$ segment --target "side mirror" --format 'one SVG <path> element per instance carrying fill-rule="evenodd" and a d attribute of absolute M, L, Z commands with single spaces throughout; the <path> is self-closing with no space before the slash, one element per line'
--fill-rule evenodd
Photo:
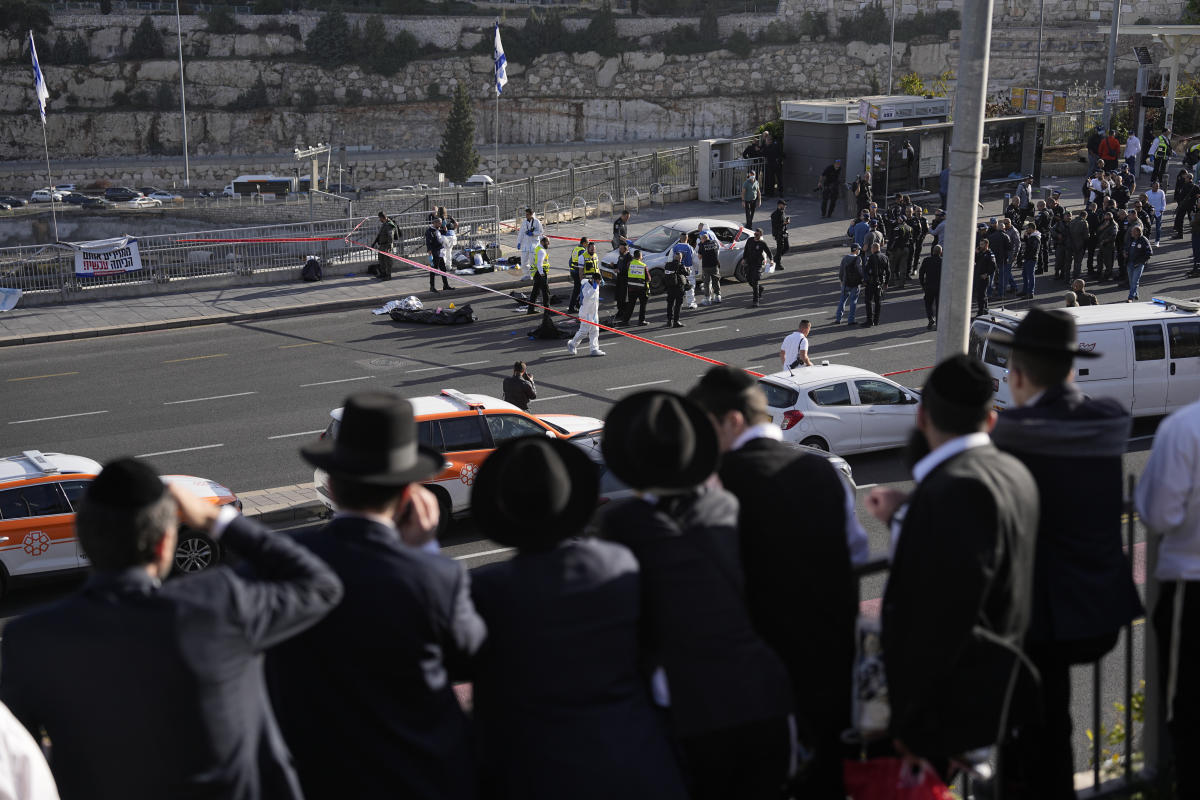
<path fill-rule="evenodd" d="M 909 404 L 915 404 L 919 403 L 919 397 L 912 395 L 906 395 L 907 398 L 906 403 Z"/>
<path fill-rule="evenodd" d="M 552 438 L 557 438 L 557 437 L 554 431 L 550 430 L 546 430 L 545 433 L 547 437 Z"/>

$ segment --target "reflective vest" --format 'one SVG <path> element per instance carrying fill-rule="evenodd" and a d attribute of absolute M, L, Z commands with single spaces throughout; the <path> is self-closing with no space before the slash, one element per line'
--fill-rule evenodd
<path fill-rule="evenodd" d="M 534 250 L 534 256 L 530 271 L 531 276 L 539 273 L 544 276 L 548 276 L 548 266 L 549 262 L 547 250 L 539 244 Z"/>
<path fill-rule="evenodd" d="M 635 259 L 630 262 L 627 269 L 627 278 L 630 285 L 637 285 L 643 287 L 646 285 L 646 266 L 644 262 Z"/>
<path fill-rule="evenodd" d="M 585 278 L 592 274 L 600 275 L 599 264 L 599 257 L 595 253 L 587 254 L 586 250 L 581 258 L 583 275 Z"/>
<path fill-rule="evenodd" d="M 581 261 L 586 255 L 586 246 L 575 246 L 572 251 L 569 258 L 569 267 L 572 269 L 576 269 Z"/>
<path fill-rule="evenodd" d="M 1169 139 L 1163 135 L 1159 135 L 1156 140 L 1158 147 L 1155 153 L 1156 158 L 1166 159 L 1169 158 L 1171 150 Z"/>

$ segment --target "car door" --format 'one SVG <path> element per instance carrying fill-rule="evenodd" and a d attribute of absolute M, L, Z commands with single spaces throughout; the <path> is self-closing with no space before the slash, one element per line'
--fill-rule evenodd
<path fill-rule="evenodd" d="M 542 436 L 553 435 L 553 433 L 530 418 L 521 415 L 505 413 L 485 414 L 484 418 L 492 438 L 494 446 L 498 447 L 503 443 L 512 439 L 528 436 Z"/>
<path fill-rule="evenodd" d="M 471 489 L 480 464 L 492 450 L 491 436 L 483 422 L 482 416 L 476 413 L 444 418 L 438 421 L 442 442 L 442 451 L 449 466 L 432 481 L 446 490 L 450 496 L 452 512 L 458 512 L 469 508 Z"/>
<path fill-rule="evenodd" d="M 1200 395 L 1200 319 L 1166 323 L 1169 349 L 1168 372 L 1165 412 L 1169 412 L 1195 401 Z"/>
<path fill-rule="evenodd" d="M 76 568 L 80 566 L 74 530 L 74 516 L 65 494 L 56 481 L 29 484 L 0 491 L 0 536 L 7 539 L 0 546 L 3 550 L 5 567 L 10 575 L 18 576 Z"/>
<path fill-rule="evenodd" d="M 915 423 L 916 404 L 915 397 L 896 384 L 882 379 L 860 379 L 853 381 L 862 417 L 862 430 L 861 445 L 863 450 L 883 449 L 901 446 L 907 441 L 909 434 Z"/>
<path fill-rule="evenodd" d="M 1166 407 L 1169 370 L 1164 337 L 1163 324 L 1159 322 L 1132 324 L 1134 355 L 1132 382 L 1132 397 L 1130 413 L 1135 416 L 1139 416 L 1163 413 Z"/>
<path fill-rule="evenodd" d="M 848 381 L 830 382 L 807 390 L 807 396 L 810 406 L 800 424 L 801 434 L 793 439 L 800 443 L 814 435 L 819 436 L 827 442 L 829 451 L 835 453 L 852 453 L 860 448 L 862 421 L 861 410 L 854 406 Z"/>
<path fill-rule="evenodd" d="M 59 485 L 65 494 L 74 514 L 78 512 L 79 504 L 91 483 L 91 479 L 72 479 L 60 481 Z M 73 535 L 75 539 L 77 557 L 81 566 L 88 566 L 90 562 L 78 540 L 78 536 L 74 532 L 74 517 L 72 523 Z"/>

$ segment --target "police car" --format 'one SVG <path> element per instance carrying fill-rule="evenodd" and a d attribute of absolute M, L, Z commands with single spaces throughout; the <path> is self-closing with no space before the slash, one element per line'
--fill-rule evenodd
<path fill-rule="evenodd" d="M 91 481 L 100 473 L 101 465 L 93 459 L 75 455 L 31 450 L 16 456 L 0 458 L 0 595 L 13 580 L 86 568 L 88 561 L 75 535 L 75 510 Z M 207 568 L 220 559 L 220 547 L 203 532 L 180 528 L 174 568 L 180 572 L 193 572 Z M 161 480 L 168 483 L 181 483 L 201 497 L 217 505 L 241 505 L 234 493 L 221 485 L 203 478 L 180 475 L 164 475 Z"/>

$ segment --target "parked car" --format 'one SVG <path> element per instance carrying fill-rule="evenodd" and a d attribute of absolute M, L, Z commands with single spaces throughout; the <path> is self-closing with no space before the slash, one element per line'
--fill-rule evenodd
<path fill-rule="evenodd" d="M 162 205 L 162 201 L 143 196 L 140 196 L 127 201 L 127 206 L 134 208 L 161 207 Z"/>
<path fill-rule="evenodd" d="M 34 191 L 31 195 L 30 202 L 34 203 L 57 202 L 61 202 L 64 196 L 61 192 L 47 188 L 43 188 Z"/>
<path fill-rule="evenodd" d="M 88 199 L 88 196 L 78 192 L 70 192 L 63 197 L 63 201 L 68 204 L 81 205 Z"/>
<path fill-rule="evenodd" d="M 753 230 L 747 230 L 739 223 L 728 220 L 704 218 L 686 218 L 661 224 L 633 240 L 632 248 L 640 249 L 649 272 L 651 293 L 662 292 L 664 267 L 669 258 L 670 247 L 678 242 L 680 233 L 690 233 L 696 230 L 701 223 L 714 232 L 721 244 L 718 259 L 723 277 L 745 280 L 745 269 L 741 259 L 745 243 L 753 236 Z M 615 280 L 619 250 L 612 250 L 601 258 L 600 266 L 601 272 L 607 280 Z"/>
<path fill-rule="evenodd" d="M 160 190 L 156 190 L 145 194 L 151 199 L 158 200 L 164 203 L 174 203 L 183 199 L 182 197 L 171 192 Z"/>
<path fill-rule="evenodd" d="M 12 206 L 0 199 L 0 210 L 12 210 Z"/>
<path fill-rule="evenodd" d="M 75 192 L 77 187 L 74 183 L 55 184 L 54 189 L 65 194 Z"/>
<path fill-rule="evenodd" d="M 465 187 L 482 187 L 496 183 L 491 177 L 483 174 L 472 174 L 462 185 Z"/>
<path fill-rule="evenodd" d="M 115 202 L 129 201 L 141 196 L 141 193 L 133 189 L 126 187 L 111 187 L 105 190 L 104 195 L 105 199 Z"/>
<path fill-rule="evenodd" d="M 80 204 L 82 208 L 98 209 L 111 208 L 116 204 L 101 197 L 89 196 Z"/>
<path fill-rule="evenodd" d="M 878 374 L 854 366 L 822 364 L 783 371 L 763 377 L 758 381 L 766 396 L 773 422 L 781 427 L 784 439 L 842 455 L 904 447 L 915 424 L 919 393 Z"/>
<path fill-rule="evenodd" d="M 27 200 L 10 195 L 2 195 L 0 198 L 0 202 L 3 202 L 7 204 L 12 208 L 16 208 L 23 207 L 27 204 Z"/>

